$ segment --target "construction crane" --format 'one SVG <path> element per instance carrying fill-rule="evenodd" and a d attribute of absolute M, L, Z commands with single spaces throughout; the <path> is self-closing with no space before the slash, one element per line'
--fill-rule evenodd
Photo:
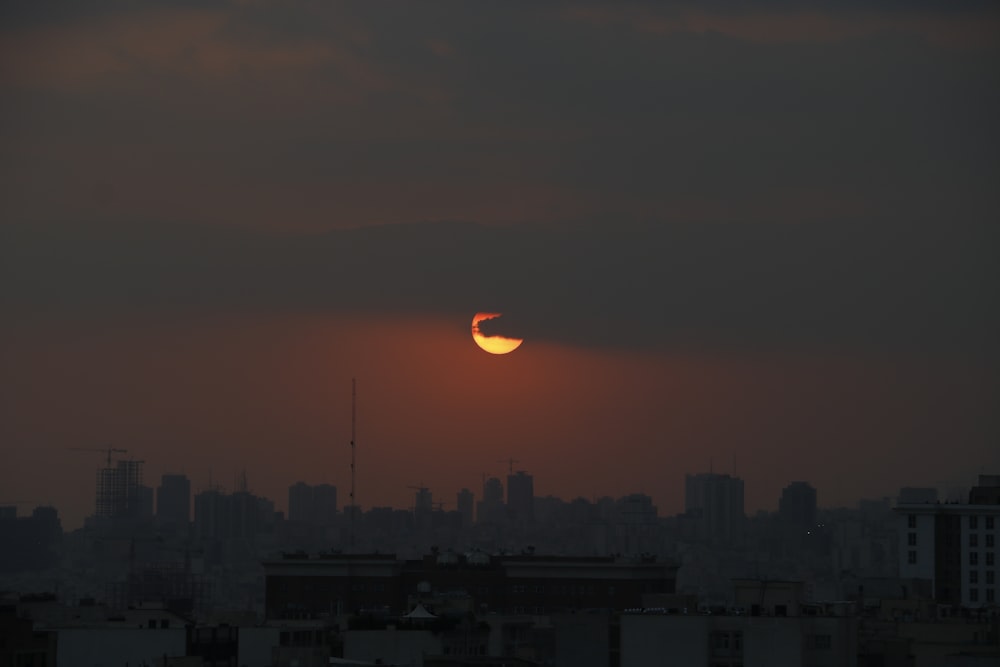
<path fill-rule="evenodd" d="M 509 474 L 513 476 L 513 467 L 515 463 L 520 463 L 521 461 L 511 458 L 507 459 L 496 461 L 499 463 L 507 463 L 509 467 Z"/>
<path fill-rule="evenodd" d="M 107 463 L 106 467 L 111 468 L 111 459 L 112 453 L 127 453 L 127 449 L 109 447 L 105 448 L 94 448 L 72 447 L 67 449 L 75 451 L 106 452 L 107 459 Z"/>

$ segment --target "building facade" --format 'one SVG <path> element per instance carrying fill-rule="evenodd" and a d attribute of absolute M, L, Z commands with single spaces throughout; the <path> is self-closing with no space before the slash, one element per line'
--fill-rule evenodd
<path fill-rule="evenodd" d="M 982 474 L 979 485 L 969 493 L 970 503 L 903 503 L 895 508 L 899 523 L 899 577 L 929 580 L 932 584 L 933 596 L 939 603 L 969 608 L 992 607 L 997 605 L 998 545 L 1000 538 L 1000 494 L 993 489 L 1000 489 L 1000 476 Z"/>
<path fill-rule="evenodd" d="M 293 556 L 264 562 L 267 618 L 313 618 L 345 612 L 369 611 L 401 614 L 409 611 L 412 598 L 432 591 L 444 597 L 467 597 L 476 613 L 545 614 L 587 609 L 623 609 L 642 605 L 642 595 L 673 593 L 677 566 L 651 560 L 620 560 L 610 557 L 574 558 L 524 555 L 516 556 L 490 556 L 480 552 L 463 555 L 446 552 L 427 556 L 418 560 L 399 560 L 393 555 L 378 554 L 358 555 L 329 554 L 316 558 Z"/>

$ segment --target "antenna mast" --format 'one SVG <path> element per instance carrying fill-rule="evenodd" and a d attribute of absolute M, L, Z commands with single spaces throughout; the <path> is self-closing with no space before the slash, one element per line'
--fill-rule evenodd
<path fill-rule="evenodd" d="M 352 377 L 352 413 L 351 436 L 350 444 L 351 450 L 351 482 L 350 497 L 351 505 L 350 528 L 350 546 L 354 546 L 355 530 L 356 498 L 355 493 L 356 463 L 356 379 Z"/>

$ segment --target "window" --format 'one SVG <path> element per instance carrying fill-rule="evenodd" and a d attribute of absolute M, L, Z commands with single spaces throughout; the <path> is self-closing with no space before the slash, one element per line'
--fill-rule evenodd
<path fill-rule="evenodd" d="M 908 545 L 911 546 L 916 546 L 917 542 L 917 534 L 913 532 L 909 532 L 911 533 L 908 533 Z"/>
<path fill-rule="evenodd" d="M 987 552 L 986 557 L 986 564 L 989 566 L 993 566 L 995 563 L 995 553 L 993 552 Z"/>
<path fill-rule="evenodd" d="M 978 535 L 972 532 L 969 536 L 969 547 L 978 547 Z"/>
<path fill-rule="evenodd" d="M 978 526 L 978 516 L 970 516 L 968 519 L 968 526 L 970 530 L 975 530 Z"/>
<path fill-rule="evenodd" d="M 986 584 L 991 585 L 995 583 L 994 581 L 995 575 L 994 571 L 990 570 L 986 572 Z"/>
<path fill-rule="evenodd" d="M 995 538 L 993 534 L 987 534 L 985 537 L 985 546 L 988 548 L 993 548 L 995 545 Z"/>
<path fill-rule="evenodd" d="M 988 588 L 985 592 L 987 602 L 992 603 L 995 601 L 995 594 L 993 588 Z"/>
<path fill-rule="evenodd" d="M 970 602 L 978 602 L 978 588 L 969 588 L 969 598 Z"/>
<path fill-rule="evenodd" d="M 992 530 L 994 527 L 994 517 L 990 516 L 985 518 L 985 525 L 986 529 L 988 529 Z"/>
<path fill-rule="evenodd" d="M 974 566 L 978 566 L 978 552 L 969 552 L 969 565 Z"/>
<path fill-rule="evenodd" d="M 917 562 L 917 552 L 912 550 L 911 549 L 908 553 L 908 564 L 916 564 Z"/>
<path fill-rule="evenodd" d="M 916 516 L 912 514 L 908 515 L 908 528 L 911 529 L 915 529 L 916 527 Z"/>
<path fill-rule="evenodd" d="M 978 584 L 978 570 L 970 570 L 969 575 L 969 584 Z"/>

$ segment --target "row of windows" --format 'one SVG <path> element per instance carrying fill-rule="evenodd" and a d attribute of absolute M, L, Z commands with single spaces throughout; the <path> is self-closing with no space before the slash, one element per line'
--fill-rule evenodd
<path fill-rule="evenodd" d="M 978 534 L 970 533 L 969 536 L 969 547 L 978 547 L 979 543 Z M 993 534 L 987 534 L 984 541 L 985 543 L 985 547 L 989 548 L 994 547 L 995 542 L 995 538 Z"/>
<path fill-rule="evenodd" d="M 977 530 L 979 526 L 978 516 L 969 516 L 967 519 L 967 525 L 970 530 Z M 995 527 L 995 517 L 991 516 L 984 517 L 984 528 L 987 530 L 993 530 Z M 908 514 L 908 529 L 916 529 L 917 525 L 916 515 L 912 514 Z"/>
<path fill-rule="evenodd" d="M 979 584 L 979 572 L 976 570 L 969 570 L 969 584 Z M 995 583 L 995 573 L 992 569 L 985 572 L 985 582 L 987 585 L 991 585 Z"/>
<path fill-rule="evenodd" d="M 974 566 L 979 565 L 979 552 L 971 551 L 969 554 L 969 565 Z M 995 566 L 995 552 L 987 552 L 985 555 L 985 562 L 986 566 Z"/>
<path fill-rule="evenodd" d="M 968 516 L 968 526 L 970 530 L 978 529 L 978 516 Z M 994 517 L 992 516 L 984 517 L 985 529 L 989 530 L 994 529 L 995 525 Z"/>
<path fill-rule="evenodd" d="M 969 602 L 979 602 L 979 588 L 969 588 Z M 989 603 L 995 602 L 995 593 L 993 588 L 987 588 L 985 591 L 985 601 Z"/>

